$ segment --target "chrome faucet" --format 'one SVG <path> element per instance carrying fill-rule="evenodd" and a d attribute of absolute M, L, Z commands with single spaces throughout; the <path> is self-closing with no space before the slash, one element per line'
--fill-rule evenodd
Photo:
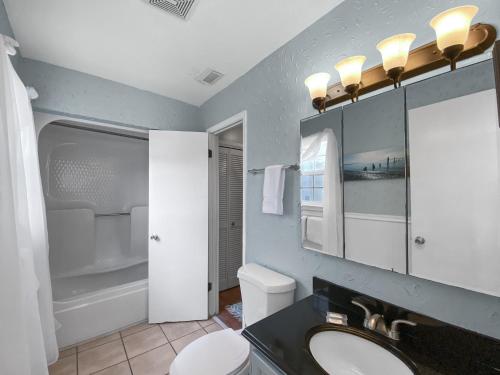
<path fill-rule="evenodd" d="M 400 339 L 399 324 L 406 324 L 412 326 L 416 326 L 416 323 L 408 320 L 400 319 L 394 320 L 390 325 L 390 327 L 388 327 L 383 315 L 379 314 L 372 314 L 368 308 L 361 303 L 360 303 L 352 299 L 351 303 L 363 309 L 365 313 L 365 318 L 363 324 L 364 327 L 370 330 L 374 331 L 392 339 L 396 341 Z"/>

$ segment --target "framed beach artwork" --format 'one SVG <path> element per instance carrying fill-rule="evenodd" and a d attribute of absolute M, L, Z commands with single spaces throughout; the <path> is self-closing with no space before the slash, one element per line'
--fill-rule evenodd
<path fill-rule="evenodd" d="M 401 147 L 396 147 L 367 152 L 349 154 L 344 157 L 344 181 L 375 180 L 388 179 L 405 178 L 405 150 Z"/>

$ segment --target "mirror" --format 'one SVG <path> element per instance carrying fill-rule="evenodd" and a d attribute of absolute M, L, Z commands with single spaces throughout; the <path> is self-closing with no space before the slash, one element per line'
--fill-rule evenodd
<path fill-rule="evenodd" d="M 342 193 L 342 109 L 334 109 L 320 116 L 316 116 L 301 122 L 301 166 L 300 187 L 301 209 L 302 243 L 304 248 L 336 256 L 343 257 L 343 213 L 342 204 L 343 198 Z"/>
<path fill-rule="evenodd" d="M 343 116 L 344 185 L 345 231 L 345 258 L 354 261 L 401 273 L 406 273 L 406 193 L 405 170 L 405 102 L 404 89 L 397 89 L 345 106 Z"/>
<path fill-rule="evenodd" d="M 500 259 L 500 157 L 499 150 L 500 134 L 495 90 L 491 89 L 409 110 L 408 115 L 408 129 L 410 164 L 411 169 L 410 180 L 409 261 L 409 273 L 416 276 L 489 294 L 500 296 L 500 279 L 499 275 Z"/>
<path fill-rule="evenodd" d="M 485 61 L 361 100 L 301 121 L 301 181 L 300 185 L 302 234 L 302 247 L 356 262 L 500 297 L 500 135 L 497 91 L 500 83 L 495 84 L 492 61 Z"/>

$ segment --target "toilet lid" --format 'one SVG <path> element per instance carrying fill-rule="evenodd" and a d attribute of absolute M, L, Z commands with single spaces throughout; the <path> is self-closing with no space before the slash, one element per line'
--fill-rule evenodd
<path fill-rule="evenodd" d="M 231 374 L 237 370 L 245 364 L 249 356 L 250 345 L 244 338 L 231 329 L 226 329 L 208 334 L 196 340 L 184 348 L 175 359 L 171 366 L 170 371 L 171 375 L 210 375 Z"/>

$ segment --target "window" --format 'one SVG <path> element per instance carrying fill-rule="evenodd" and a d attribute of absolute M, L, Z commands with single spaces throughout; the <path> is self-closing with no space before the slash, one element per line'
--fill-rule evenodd
<path fill-rule="evenodd" d="M 312 158 L 301 162 L 301 180 L 300 185 L 301 199 L 302 203 L 306 203 L 321 204 L 323 200 L 324 175 L 326 156 L 326 141 L 322 141 L 319 152 Z"/>

